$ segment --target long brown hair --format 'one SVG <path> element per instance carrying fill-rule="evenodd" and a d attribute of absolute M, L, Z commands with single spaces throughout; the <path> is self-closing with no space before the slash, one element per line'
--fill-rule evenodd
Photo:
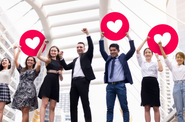
<path fill-rule="evenodd" d="M 35 65 L 34 63 L 32 67 L 34 70 L 36 63 L 36 59 L 34 57 L 30 56 L 29 55 L 26 59 L 25 63 L 25 67 L 20 71 L 23 72 L 24 72 L 29 69 L 28 68 L 27 62 L 30 57 L 33 58 Z"/>
<path fill-rule="evenodd" d="M 177 56 L 178 55 L 184 59 L 185 59 L 185 54 L 182 52 L 177 52 L 175 56 L 176 58 Z M 184 66 L 184 62 L 183 60 L 183 64 Z"/>
<path fill-rule="evenodd" d="M 58 52 L 59 53 L 60 51 L 58 47 L 56 46 L 52 46 L 49 50 L 49 51 L 47 56 L 50 61 L 48 62 L 51 62 L 52 55 L 51 57 L 50 52 L 52 48 L 56 48 Z M 58 55 L 57 53 L 56 59 L 59 63 L 61 67 L 61 70 L 63 70 L 63 66 L 61 64 L 59 54 Z"/>

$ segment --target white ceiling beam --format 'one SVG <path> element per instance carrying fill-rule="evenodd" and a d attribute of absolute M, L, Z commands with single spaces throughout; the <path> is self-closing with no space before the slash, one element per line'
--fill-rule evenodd
<path fill-rule="evenodd" d="M 100 24 L 104 16 L 110 12 L 111 12 L 111 0 L 100 0 L 100 4 L 99 2 L 100 6 L 100 12 L 99 10 L 100 14 L 99 12 L 100 18 Z M 105 39 L 105 44 L 104 42 L 105 48 L 105 49 L 108 53 L 109 51 L 108 46 L 109 44 L 106 38 Z"/>
<path fill-rule="evenodd" d="M 77 1 L 75 4 L 77 4 L 76 6 L 74 6 L 70 7 L 70 6 L 66 8 L 62 7 L 61 8 L 56 10 L 57 9 L 54 9 L 50 11 L 48 11 L 48 16 L 52 16 L 64 14 L 77 12 L 84 11 L 88 10 L 99 9 L 99 3 L 86 2 L 87 4 L 84 4 L 81 3 L 86 1 Z M 78 7 L 78 4 L 80 4 L 82 4 L 80 7 L 79 5 Z"/>
<path fill-rule="evenodd" d="M 44 32 L 45 37 L 49 40 L 51 40 L 51 39 L 50 24 L 48 19 L 46 10 L 44 9 L 41 1 L 39 0 L 25 0 L 27 3 L 31 5 L 38 15 L 41 21 Z"/>
<path fill-rule="evenodd" d="M 77 0 L 69 0 L 71 1 L 67 0 L 43 0 L 42 3 L 43 1 L 43 5 L 49 5 L 61 3 L 68 2 L 75 1 Z"/>
<path fill-rule="evenodd" d="M 51 26 L 52 27 L 64 26 L 69 25 L 81 23 L 89 22 L 94 21 L 98 21 L 99 19 L 99 15 L 93 15 L 95 16 L 88 17 L 84 16 L 80 18 L 76 18 L 64 21 L 61 20 L 55 23 L 52 23 Z"/>
<path fill-rule="evenodd" d="M 62 32 L 58 34 L 55 34 L 57 35 L 52 34 L 52 39 L 56 39 L 68 37 L 80 35 L 84 34 L 80 31 L 72 31 L 69 33 Z M 88 29 L 89 33 L 91 33 L 100 32 L 100 28 L 98 27 L 94 27 L 96 28 L 90 28 Z"/>

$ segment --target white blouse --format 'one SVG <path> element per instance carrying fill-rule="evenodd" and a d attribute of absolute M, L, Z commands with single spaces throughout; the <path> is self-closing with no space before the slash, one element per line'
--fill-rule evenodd
<path fill-rule="evenodd" d="M 142 77 L 149 77 L 147 76 L 156 77 L 157 79 L 158 75 L 158 63 L 156 62 L 151 61 L 149 64 L 145 59 L 145 61 L 143 60 L 141 54 L 137 54 L 136 57 L 137 55 L 137 60 L 139 65 L 141 68 Z"/>
<path fill-rule="evenodd" d="M 178 64 L 172 65 L 170 61 L 169 61 L 167 57 L 166 59 L 164 59 L 165 62 L 168 67 L 172 73 L 173 79 L 173 81 L 181 80 L 185 80 L 185 65 L 181 64 L 183 65 L 178 66 Z"/>
<path fill-rule="evenodd" d="M 4 83 L 8 85 L 9 85 L 9 84 L 11 80 L 11 76 L 13 75 L 15 67 L 15 65 L 14 60 L 12 64 L 11 63 L 11 68 L 7 70 L 1 70 L 0 73 L 0 83 Z"/>

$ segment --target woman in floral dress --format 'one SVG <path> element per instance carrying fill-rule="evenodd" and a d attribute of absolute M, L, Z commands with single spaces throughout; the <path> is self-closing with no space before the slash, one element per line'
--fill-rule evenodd
<path fill-rule="evenodd" d="M 36 61 L 34 57 L 29 56 L 26 58 L 25 65 L 26 67 L 23 68 L 18 62 L 18 60 L 19 54 L 21 50 L 19 47 L 17 55 L 15 52 L 15 48 L 16 50 L 17 46 L 14 46 L 14 51 L 15 57 L 14 61 L 17 69 L 20 74 L 20 81 L 19 83 L 13 99 L 12 106 L 12 108 L 17 109 L 22 111 L 22 122 L 29 122 L 29 111 L 32 111 L 38 108 L 38 103 L 37 99 L 36 88 L 34 84 L 34 81 L 35 79 L 38 75 L 40 71 L 41 64 L 40 60 L 38 61 L 37 66 L 34 70 L 34 68 L 36 64 Z"/>

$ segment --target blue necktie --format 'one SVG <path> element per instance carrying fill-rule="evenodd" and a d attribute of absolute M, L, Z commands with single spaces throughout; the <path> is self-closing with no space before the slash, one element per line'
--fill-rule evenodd
<path fill-rule="evenodd" d="M 111 68 L 110 79 L 112 78 L 114 70 L 115 60 L 117 58 L 112 58 L 112 63 Z"/>

